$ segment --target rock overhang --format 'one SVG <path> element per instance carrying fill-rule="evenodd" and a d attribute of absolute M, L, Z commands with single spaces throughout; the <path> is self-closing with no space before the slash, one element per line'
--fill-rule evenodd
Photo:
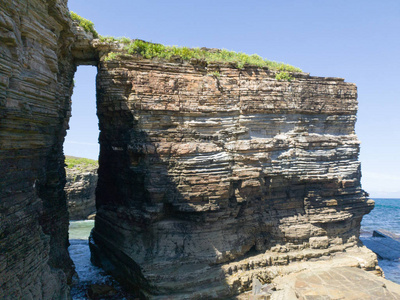
<path fill-rule="evenodd" d="M 357 244 L 361 218 L 373 205 L 361 188 L 358 157 L 359 143 L 354 133 L 357 108 L 357 91 L 355 85 L 338 78 L 316 77 L 300 72 L 291 73 L 292 81 L 278 81 L 274 70 L 246 65 L 240 68 L 231 63 L 211 62 L 195 59 L 186 61 L 176 57 L 169 59 L 145 59 L 139 55 L 127 54 L 123 43 L 107 43 L 95 38 L 68 19 L 65 1 L 49 1 L 53 19 L 39 20 L 47 30 L 43 40 L 31 41 L 28 33 L 24 46 L 18 36 L 12 41 L 9 34 L 19 23 L 11 18 L 12 26 L 4 26 L 6 37 L 1 37 L 10 63 L 19 52 L 13 52 L 17 48 L 30 47 L 30 42 L 47 47 L 49 37 L 58 48 L 44 49 L 45 56 L 34 55 L 29 73 L 22 66 L 12 65 L 14 76 L 5 68 L 6 85 L 2 84 L 2 112 L 7 117 L 0 128 L 13 139 L 14 144 L 2 141 L 4 170 L 15 173 L 14 177 L 1 180 L 9 184 L 10 195 L 5 195 L 5 208 L 13 209 L 12 199 L 22 192 L 26 204 L 32 203 L 36 210 L 22 210 L 34 229 L 29 244 L 35 243 L 51 255 L 35 262 L 38 268 L 25 275 L 33 279 L 41 274 L 53 282 L 60 281 L 48 288 L 48 295 L 66 295 L 64 272 L 70 275 L 71 269 L 66 253 L 67 213 L 62 189 L 64 181 L 62 143 L 68 121 L 73 73 L 78 65 L 93 65 L 98 67 L 97 91 L 101 146 L 98 197 L 99 213 L 92 239 L 93 257 L 100 264 L 106 261 L 126 282 L 134 284 L 150 296 L 164 295 L 225 297 L 242 292 L 250 287 L 249 275 L 271 280 L 271 268 L 299 259 L 316 258 L 350 248 Z M 48 111 L 32 109 L 30 119 L 39 121 L 30 127 L 33 145 L 18 139 L 20 107 L 44 107 Z M 18 271 L 9 267 L 10 281 L 15 287 L 5 286 L 5 292 L 46 289 L 46 284 L 27 280 L 19 284 Z M 44 69 L 53 80 L 43 104 L 29 86 L 41 88 L 35 77 L 42 78 Z M 16 267 L 32 254 L 22 252 L 15 256 Z M 118 59 L 104 59 L 112 52 L 119 52 Z M 18 232 L 16 225 L 9 228 L 9 232 Z M 39 8 L 48 4 L 38 0 Z M 12 244 L 13 234 L 5 242 Z M 63 271 L 56 274 L 49 267 Z M 20 182 L 29 182 L 31 186 L 25 186 Z"/>

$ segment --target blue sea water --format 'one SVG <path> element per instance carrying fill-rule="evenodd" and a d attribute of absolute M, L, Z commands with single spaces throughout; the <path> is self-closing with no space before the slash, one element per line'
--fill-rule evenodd
<path fill-rule="evenodd" d="M 70 221 L 69 232 L 69 238 L 70 245 L 68 249 L 71 257 L 75 265 L 75 269 L 78 277 L 74 279 L 74 283 L 71 289 L 71 296 L 73 300 L 78 300 L 89 299 L 87 295 L 88 287 L 92 284 L 105 285 L 114 287 L 119 292 L 114 298 L 109 297 L 106 299 L 126 299 L 123 294 L 122 290 L 118 283 L 109 275 L 108 275 L 100 268 L 93 265 L 90 260 L 90 253 L 88 239 L 91 231 L 94 226 L 94 220 L 84 220 L 80 221 Z"/>
<path fill-rule="evenodd" d="M 366 241 L 376 239 L 380 239 L 372 237 L 372 231 L 382 229 L 387 230 L 395 234 L 400 236 L 400 199 L 374 198 L 375 202 L 375 207 L 370 214 L 364 216 L 361 225 L 361 235 L 360 237 L 362 241 Z M 400 284 L 400 259 L 395 260 L 379 259 L 379 266 L 383 269 L 386 278 Z"/>
<path fill-rule="evenodd" d="M 94 225 L 94 221 L 87 221 L 71 221 L 69 230 L 70 242 L 69 252 L 75 264 L 77 273 L 79 277 L 78 283 L 73 286 L 71 293 L 74 300 L 83 299 L 87 299 L 86 292 L 88 286 L 93 283 L 102 284 L 108 284 L 120 289 L 117 283 L 101 269 L 92 265 L 90 261 L 90 253 L 88 243 L 88 239 L 90 232 Z M 361 240 L 376 239 L 372 235 L 373 230 L 385 229 L 400 236 L 400 199 L 375 199 L 375 206 L 374 210 L 363 218 L 361 225 Z M 385 273 L 386 278 L 400 284 L 400 260 L 379 260 L 379 265 Z M 125 299 L 120 293 L 120 298 L 115 299 Z"/>
<path fill-rule="evenodd" d="M 375 198 L 375 208 L 371 211 L 372 212 L 364 217 L 361 224 L 362 234 L 363 235 L 370 233 L 374 230 L 380 229 L 384 229 L 392 232 L 400 236 L 400 199 L 395 199 Z"/>

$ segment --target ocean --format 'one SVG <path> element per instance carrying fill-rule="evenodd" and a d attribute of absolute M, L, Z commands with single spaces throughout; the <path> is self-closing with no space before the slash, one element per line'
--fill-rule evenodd
<path fill-rule="evenodd" d="M 395 234 L 400 236 L 400 199 L 372 198 L 375 202 L 375 207 L 370 214 L 364 216 L 361 225 L 361 233 L 360 238 L 366 245 L 369 242 L 379 242 L 380 238 L 372 237 L 372 231 L 382 229 L 387 230 Z M 385 274 L 385 278 L 400 284 L 400 259 L 393 260 L 383 259 L 379 259 L 378 262 Z"/>
<path fill-rule="evenodd" d="M 75 279 L 77 283 L 71 290 L 73 300 L 83 299 L 87 299 L 85 294 L 89 285 L 94 284 L 107 285 L 115 287 L 118 292 L 115 299 L 125 299 L 125 295 L 117 282 L 114 281 L 111 276 L 106 275 L 103 270 L 92 265 L 90 261 L 90 254 L 88 240 L 90 232 L 94 225 L 94 220 L 87 220 L 83 221 L 71 221 L 69 229 L 70 245 L 69 250 L 72 260 L 74 261 L 79 279 Z M 384 229 L 400 236 L 400 199 L 375 199 L 375 206 L 374 210 L 363 218 L 361 225 L 361 241 L 373 241 L 380 238 L 371 237 L 374 230 Z M 395 260 L 391 260 L 379 259 L 379 266 L 383 269 L 386 278 L 400 284 L 400 263 L 399 259 Z"/>
<path fill-rule="evenodd" d="M 94 220 L 84 220 L 80 221 L 70 221 L 69 232 L 69 239 L 70 245 L 68 249 L 72 260 L 73 260 L 78 277 L 73 279 L 74 283 L 71 289 L 71 295 L 73 300 L 88 299 L 87 293 L 88 287 L 94 284 L 96 285 L 113 287 L 114 297 L 107 297 L 107 299 L 117 299 L 121 300 L 126 299 L 125 294 L 120 286 L 112 277 L 108 275 L 100 268 L 93 265 L 90 260 L 90 253 L 88 239 L 91 231 L 94 226 Z"/>

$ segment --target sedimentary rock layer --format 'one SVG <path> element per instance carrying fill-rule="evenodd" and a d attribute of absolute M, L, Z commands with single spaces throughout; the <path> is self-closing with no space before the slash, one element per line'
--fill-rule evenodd
<path fill-rule="evenodd" d="M 380 277 L 364 272 L 358 268 L 331 266 L 325 262 L 316 262 L 307 265 L 305 269 L 290 275 L 277 278 L 274 281 L 274 290 L 264 294 L 271 294 L 269 299 L 274 300 L 284 299 L 285 300 L 310 299 L 369 299 L 396 300 L 400 299 L 400 285 Z M 264 299 L 260 295 L 258 299 Z"/>
<path fill-rule="evenodd" d="M 97 165 L 79 165 L 66 169 L 66 184 L 64 189 L 66 194 L 69 216 L 70 220 L 82 220 L 87 219 L 89 215 L 93 215 L 96 211 L 95 202 L 95 192 L 98 178 L 97 173 Z"/>
<path fill-rule="evenodd" d="M 249 290 L 254 275 L 266 283 L 277 275 L 277 266 L 286 266 L 291 262 L 317 258 L 348 249 L 357 245 L 361 218 L 374 206 L 360 186 L 359 143 L 354 133 L 357 105 L 355 85 L 336 78 L 320 78 L 298 73 L 291 82 L 277 82 L 274 71 L 246 66 L 240 70 L 228 64 L 213 64 L 195 60 L 184 62 L 174 58 L 170 61 L 147 60 L 137 56 L 122 55 L 116 60 L 104 61 L 104 57 L 111 48 L 120 52 L 123 46 L 91 41 L 92 37 L 70 21 L 65 0 L 6 0 L 1 3 L 0 19 L 0 299 L 68 299 L 68 282 L 74 271 L 68 252 L 68 214 L 64 191 L 65 175 L 62 145 L 68 124 L 74 72 L 77 64 L 95 64 L 101 59 L 97 83 L 101 151 L 97 200 L 98 213 L 91 243 L 94 261 L 149 297 L 196 298 L 223 298 Z M 359 266 L 373 271 L 376 263 L 373 257 Z"/>
<path fill-rule="evenodd" d="M 66 0 L 33 0 L 3 0 L 0 5 L 0 179 L 0 299 L 67 299 L 69 288 L 66 283 L 73 273 L 73 265 L 68 254 L 68 215 L 63 188 L 65 183 L 64 159 L 62 147 L 70 113 L 70 99 L 73 83 L 73 75 L 76 69 L 70 49 L 74 38 Z"/>
<path fill-rule="evenodd" d="M 312 77 L 303 73 L 294 74 L 291 82 L 275 80 L 275 72 L 266 69 L 246 67 L 240 70 L 227 64 L 204 64 L 196 60 L 167 62 L 123 56 L 119 59 L 100 63 L 97 81 L 98 111 L 100 126 L 100 160 L 96 223 L 92 238 L 93 259 L 132 286 L 137 285 L 148 296 L 198 297 L 219 298 L 239 293 L 249 288 L 251 283 L 248 271 L 267 282 L 271 276 L 267 266 L 285 265 L 294 260 L 304 260 L 343 250 L 358 243 L 361 217 L 374 207 L 360 186 L 359 142 L 354 132 L 357 108 L 357 87 L 339 78 Z"/>

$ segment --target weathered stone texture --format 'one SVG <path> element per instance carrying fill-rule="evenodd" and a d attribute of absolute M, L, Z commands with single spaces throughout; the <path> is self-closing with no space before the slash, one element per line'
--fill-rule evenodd
<path fill-rule="evenodd" d="M 357 268 L 345 267 L 331 267 L 321 264 L 315 264 L 314 268 L 310 268 L 290 275 L 278 278 L 274 283 L 276 291 L 271 291 L 270 300 L 322 299 L 327 300 L 342 299 L 400 300 L 400 285 L 380 277 L 372 275 Z"/>
<path fill-rule="evenodd" d="M 299 72 L 291 82 L 278 82 L 273 71 L 248 67 L 240 70 L 224 64 L 207 66 L 194 60 L 189 63 L 152 61 L 133 57 L 100 63 L 97 81 L 98 113 L 100 124 L 100 162 L 96 223 L 92 238 L 93 260 L 107 268 L 131 285 L 139 285 L 144 292 L 151 296 L 173 295 L 177 298 L 196 297 L 218 298 L 236 294 L 250 288 L 251 280 L 246 274 L 247 270 L 268 281 L 268 266 L 285 265 L 294 260 L 304 260 L 343 250 L 357 244 L 361 218 L 374 206 L 360 186 L 359 142 L 354 132 L 357 107 L 357 93 L 355 85 L 338 78 L 318 78 Z"/>
<path fill-rule="evenodd" d="M 89 215 L 93 215 L 96 211 L 95 202 L 95 191 L 96 189 L 98 176 L 97 175 L 97 166 L 89 166 L 84 170 L 77 168 L 66 168 L 66 184 L 64 189 L 66 193 L 69 216 L 70 220 L 82 220 L 87 219 Z"/>
<path fill-rule="evenodd" d="M 357 106 L 355 85 L 336 78 L 317 78 L 300 72 L 292 82 L 277 82 L 273 71 L 248 67 L 239 70 L 227 64 L 208 64 L 195 60 L 190 62 L 150 60 L 124 55 L 118 60 L 103 62 L 108 51 L 121 51 L 123 46 L 91 41 L 92 37 L 73 24 L 69 18 L 65 0 L 6 0 L 1 3 L 0 24 L 0 299 L 64 299 L 68 297 L 68 282 L 74 271 L 68 252 L 68 214 L 64 190 L 65 176 L 62 146 L 68 124 L 74 73 L 78 64 L 95 64 L 101 59 L 97 81 L 98 109 L 101 145 L 96 222 L 91 241 L 94 261 L 113 273 L 123 282 L 151 297 L 194 298 L 224 298 L 249 290 L 254 276 L 266 283 L 284 271 L 290 274 L 291 262 L 321 258 L 357 247 L 361 217 L 374 207 L 360 186 L 359 143 L 354 133 Z M 372 255 L 359 267 L 375 271 L 376 260 Z"/>
<path fill-rule="evenodd" d="M 67 282 L 73 272 L 73 266 L 68 254 L 68 215 L 63 188 L 65 181 L 64 160 L 62 146 L 70 112 L 70 98 L 75 67 L 69 49 L 73 39 L 68 11 L 65 0 L 55 1 L 3 0 L 0 5 L 0 179 L 0 299 L 67 299 L 69 289 Z"/>

